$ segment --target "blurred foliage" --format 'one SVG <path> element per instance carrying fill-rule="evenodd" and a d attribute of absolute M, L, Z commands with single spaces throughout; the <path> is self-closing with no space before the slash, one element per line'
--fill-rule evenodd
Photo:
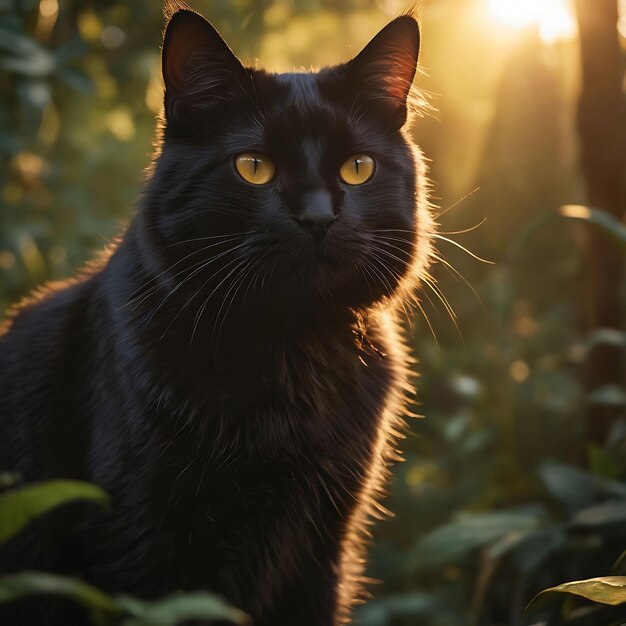
<path fill-rule="evenodd" d="M 61 597 L 70 600 L 84 608 L 90 616 L 90 623 L 96 626 L 176 626 L 180 624 L 199 623 L 195 620 L 206 620 L 202 623 L 237 624 L 243 626 L 251 624 L 249 618 L 242 612 L 229 606 L 220 597 L 204 592 L 177 592 L 155 601 L 146 601 L 124 595 L 111 596 L 78 579 L 41 572 L 24 571 L 19 573 L 0 577 L 0 603 L 15 601 L 31 595 L 41 595 Z"/>
<path fill-rule="evenodd" d="M 74 578 L 42 572 L 24 571 L 0 577 L 0 604 L 16 601 L 32 595 L 55 596 L 70 600 L 84 608 L 90 616 L 90 622 L 96 626 L 174 626 L 194 620 L 208 620 L 245 626 L 250 623 L 249 618 L 242 612 L 228 605 L 219 597 L 205 592 L 175 593 L 155 601 L 146 601 L 124 595 L 111 596 L 83 581 Z M 109 505 L 109 496 L 98 487 L 85 482 L 57 480 L 19 486 L 19 476 L 4 473 L 0 478 L 0 544 L 9 541 L 29 524 L 56 507 L 77 502 L 89 501 L 101 505 Z"/>
<path fill-rule="evenodd" d="M 5 542 L 20 532 L 28 524 L 31 519 L 59 506 L 71 501 L 87 501 L 106 506 L 109 502 L 109 497 L 102 489 L 95 485 L 79 481 L 63 480 L 57 480 L 44 483 L 32 483 L 19 489 L 12 490 L 0 494 L 0 543 Z"/>
<path fill-rule="evenodd" d="M 481 264 L 444 240 L 437 241 L 440 253 L 455 270 L 440 262 L 434 269 L 440 289 L 454 311 L 452 320 L 437 293 L 425 291 L 422 302 L 437 339 L 419 316 L 407 323 L 420 364 L 419 411 L 428 419 L 413 422 L 403 449 L 407 462 L 396 467 L 387 506 L 396 516 L 376 527 L 369 577 L 385 581 L 370 587 L 375 598 L 358 612 L 363 626 L 506 626 L 567 624 L 601 626 L 624 617 L 623 607 L 598 607 L 582 600 L 537 605 L 524 615 L 525 605 L 541 590 L 563 583 L 606 575 L 626 544 L 626 385 L 600 389 L 589 399 L 580 381 L 586 351 L 603 341 L 626 349 L 626 334 L 614 329 L 600 329 L 591 336 L 580 334 L 581 228 L 604 228 L 623 238 L 622 226 L 596 211 L 552 220 L 559 206 L 583 203 L 575 121 L 578 73 L 576 40 L 543 42 L 538 29 L 515 31 L 491 21 L 482 0 L 424 0 L 422 65 L 429 74 L 419 76 L 416 84 L 430 94 L 435 110 L 417 120 L 412 133 L 429 158 L 442 234 L 497 263 Z M 154 120 L 161 103 L 159 47 L 162 24 L 159 4 L 110 1 L 0 0 L 0 307 L 5 308 L 46 279 L 66 277 L 108 241 L 131 214 L 143 170 L 149 163 Z M 282 71 L 350 58 L 389 18 L 404 10 L 406 2 L 371 0 L 197 0 L 191 4 L 214 22 L 244 62 Z M 604 445 L 588 443 L 583 414 L 588 403 L 608 403 L 623 409 Z"/>

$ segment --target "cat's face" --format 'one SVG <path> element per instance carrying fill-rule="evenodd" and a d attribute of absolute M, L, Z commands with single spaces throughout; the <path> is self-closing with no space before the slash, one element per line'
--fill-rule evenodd
<path fill-rule="evenodd" d="M 144 206 L 146 232 L 160 264 L 179 293 L 197 294 L 197 306 L 213 291 L 217 305 L 227 298 L 245 298 L 251 303 L 272 302 L 275 308 L 319 305 L 365 307 L 394 292 L 404 277 L 419 271 L 428 247 L 429 226 L 425 207 L 417 207 L 422 185 L 419 154 L 401 131 L 407 117 L 407 98 L 415 70 L 419 45 L 419 31 L 414 18 L 405 15 L 390 24 L 351 62 L 314 73 L 273 74 L 243 67 L 209 23 L 190 11 L 175 12 L 167 27 L 163 52 L 163 69 L 166 92 L 163 141 Z"/>

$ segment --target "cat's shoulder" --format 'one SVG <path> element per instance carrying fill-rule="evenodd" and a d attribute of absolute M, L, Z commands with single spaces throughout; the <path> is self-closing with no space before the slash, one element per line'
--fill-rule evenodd
<path fill-rule="evenodd" d="M 72 350 L 78 342 L 83 341 L 93 285 L 93 277 L 81 277 L 67 281 L 49 283 L 21 301 L 10 310 L 6 320 L 0 327 L 0 375 L 6 382 L 13 379 L 29 380 L 28 372 L 33 373 L 47 367 L 54 368 L 58 361 L 66 361 L 62 356 Z"/>

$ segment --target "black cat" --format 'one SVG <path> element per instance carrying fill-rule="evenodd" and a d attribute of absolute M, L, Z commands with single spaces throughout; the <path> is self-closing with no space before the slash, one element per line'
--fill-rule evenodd
<path fill-rule="evenodd" d="M 178 7 L 170 12 L 163 48 L 165 103 L 154 164 L 137 214 L 119 242 L 98 262 L 70 282 L 47 287 L 14 310 L 0 340 L 0 468 L 18 472 L 29 482 L 61 477 L 93 481 L 112 494 L 112 511 L 105 514 L 71 508 L 57 511 L 3 550 L 0 570 L 45 569 L 80 576 L 106 590 L 153 598 L 177 589 L 213 589 L 250 614 L 259 626 L 330 626 L 346 620 L 358 591 L 368 522 L 387 476 L 410 390 L 408 356 L 396 322 L 396 309 L 413 293 L 429 262 L 431 230 L 422 158 L 406 134 L 407 102 L 418 56 L 419 32 L 415 18 L 406 14 L 389 23 L 352 61 L 314 73 L 272 74 L 242 66 L 210 24 L 190 10 Z M 72 626 L 87 623 L 83 614 L 69 605 L 39 600 L 0 609 L 1 624 Z"/>

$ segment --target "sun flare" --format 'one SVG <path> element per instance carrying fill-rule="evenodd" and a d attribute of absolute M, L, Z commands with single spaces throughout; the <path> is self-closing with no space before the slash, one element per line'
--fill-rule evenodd
<path fill-rule="evenodd" d="M 553 43 L 560 40 L 568 39 L 574 36 L 576 32 L 576 26 L 570 0 L 488 0 L 488 7 L 491 13 L 498 21 L 511 27 L 520 29 L 532 26 L 537 27 L 542 40 L 546 43 Z"/>

